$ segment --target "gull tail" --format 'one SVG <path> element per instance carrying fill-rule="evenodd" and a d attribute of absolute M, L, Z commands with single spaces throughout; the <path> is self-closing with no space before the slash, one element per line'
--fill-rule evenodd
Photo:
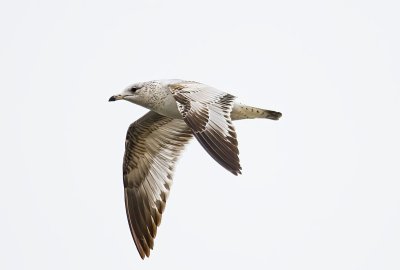
<path fill-rule="evenodd" d="M 265 116 L 265 118 L 273 120 L 279 120 L 282 115 L 282 113 L 280 112 L 269 110 L 264 110 L 263 112 L 263 116 Z"/>
<path fill-rule="evenodd" d="M 231 114 L 231 119 L 233 120 L 250 119 L 261 118 L 265 118 L 273 120 L 278 120 L 282 115 L 282 113 L 275 111 L 258 108 L 242 104 L 234 104 Z"/>

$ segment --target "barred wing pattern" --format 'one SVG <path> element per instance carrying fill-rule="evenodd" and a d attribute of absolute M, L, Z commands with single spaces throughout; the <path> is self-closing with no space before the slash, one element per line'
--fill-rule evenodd
<path fill-rule="evenodd" d="M 178 109 L 187 125 L 191 128 L 195 137 L 207 152 L 222 166 L 232 173 L 236 175 L 241 173 L 241 169 L 239 157 L 238 144 L 235 130 L 230 117 L 235 97 L 227 93 L 218 90 L 209 86 L 195 82 L 181 82 L 183 83 L 170 84 L 169 88 L 177 103 Z"/>
<path fill-rule="evenodd" d="M 123 166 L 123 175 L 126 210 L 131 233 L 138 251 L 142 259 L 146 256 L 150 256 L 150 251 L 153 247 L 154 240 L 166 202 L 172 182 L 173 173 L 176 162 L 181 152 L 192 137 L 192 132 L 185 122 L 179 119 L 174 119 L 163 116 L 153 112 L 149 112 L 132 124 L 130 126 L 127 133 L 125 147 L 125 152 Z"/>

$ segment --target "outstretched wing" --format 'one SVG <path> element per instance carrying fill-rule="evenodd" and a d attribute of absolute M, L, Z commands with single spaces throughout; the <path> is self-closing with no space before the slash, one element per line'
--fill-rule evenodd
<path fill-rule="evenodd" d="M 169 88 L 177 103 L 178 109 L 187 125 L 192 129 L 194 135 L 203 147 L 218 163 L 231 172 L 236 175 L 241 173 L 241 168 L 239 158 L 238 144 L 235 130 L 230 117 L 235 97 L 229 94 L 206 85 L 194 82 L 180 82 L 182 83 L 170 84 Z"/>
<path fill-rule="evenodd" d="M 123 176 L 125 196 L 125 203 L 128 220 L 132 236 L 138 251 L 141 257 L 149 256 L 156 234 L 158 225 L 160 224 L 162 215 L 172 182 L 172 178 L 175 164 L 181 152 L 192 136 L 192 132 L 185 122 L 179 119 L 172 119 L 158 114 L 154 112 L 149 112 L 132 124 L 130 126 L 127 133 L 125 147 L 125 152 L 123 164 Z"/>

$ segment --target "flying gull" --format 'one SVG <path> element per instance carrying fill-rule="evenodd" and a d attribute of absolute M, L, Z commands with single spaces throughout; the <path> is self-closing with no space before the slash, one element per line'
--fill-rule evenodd
<path fill-rule="evenodd" d="M 129 126 L 126 137 L 123 165 L 123 179 L 126 211 L 131 233 L 138 251 L 142 259 L 150 255 L 150 249 L 153 249 L 154 240 L 172 183 L 173 174 L 176 161 L 187 143 L 194 136 L 211 157 L 223 167 L 235 175 L 241 174 L 237 137 L 232 120 L 263 118 L 277 120 L 283 115 L 279 112 L 252 107 L 236 102 L 235 96 L 204 84 L 191 81 L 177 80 L 157 80 L 133 84 L 128 87 L 120 94 L 112 96 L 108 101 L 126 100 L 151 110 Z"/>

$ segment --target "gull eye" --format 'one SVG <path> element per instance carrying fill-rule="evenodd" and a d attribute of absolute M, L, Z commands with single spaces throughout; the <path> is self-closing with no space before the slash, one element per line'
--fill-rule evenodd
<path fill-rule="evenodd" d="M 139 89 L 141 88 L 138 87 L 133 87 L 129 90 L 133 93 L 134 93 Z"/>

